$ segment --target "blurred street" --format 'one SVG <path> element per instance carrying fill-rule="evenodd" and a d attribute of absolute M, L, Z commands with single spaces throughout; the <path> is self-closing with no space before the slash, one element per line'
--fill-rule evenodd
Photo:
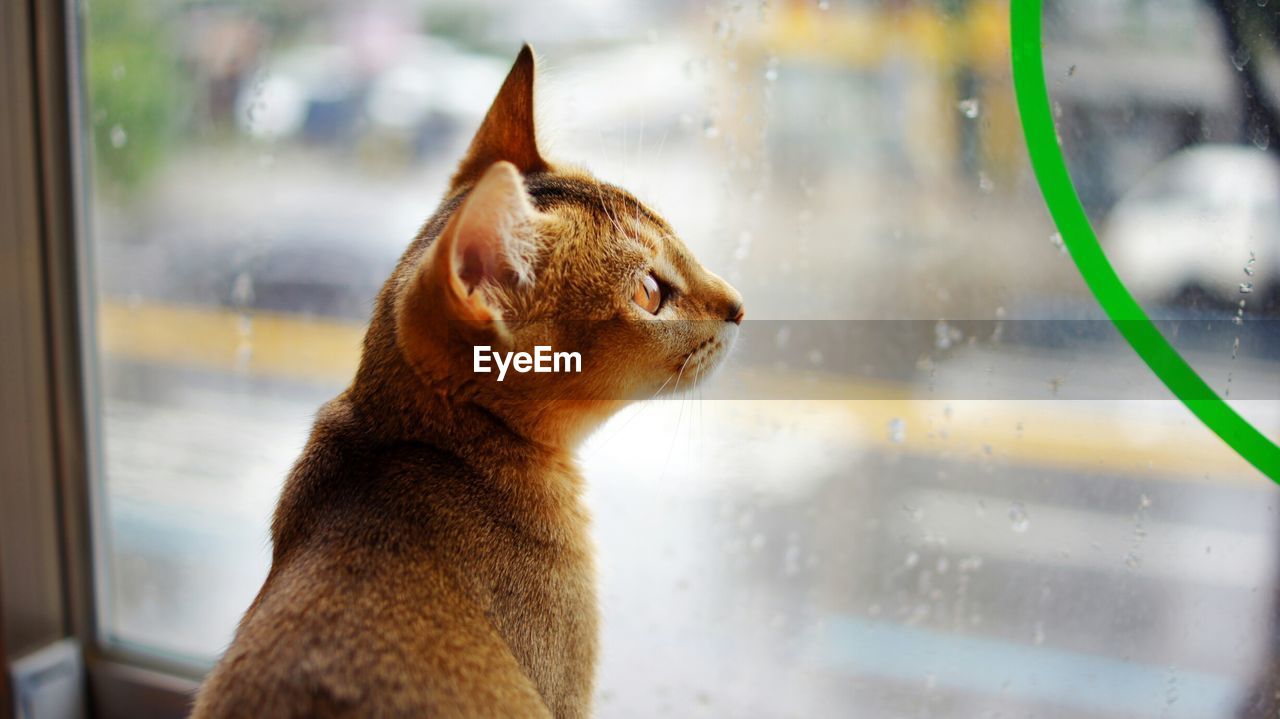
<path fill-rule="evenodd" d="M 699 399 L 697 392 L 630 408 L 594 436 L 583 454 L 600 551 L 606 629 L 600 699 L 608 716 L 697 715 L 814 716 L 831 707 L 877 715 L 928 708 L 933 715 L 958 717 L 1032 710 L 1047 716 L 1139 716 L 1156 702 L 1171 716 L 1218 717 L 1236 700 L 1259 657 L 1250 637 L 1268 620 L 1276 528 L 1272 488 L 1172 400 L 974 400 L 970 399 L 754 400 Z M 132 641 L 196 659 L 218 651 L 267 570 L 267 526 L 280 480 L 301 448 L 314 409 L 338 388 L 124 363 L 113 385 L 138 388 L 107 399 L 107 512 L 116 581 L 110 609 L 117 630 Z M 960 360 L 936 373 L 963 388 L 981 382 L 983 361 Z M 1274 401 L 1244 407 L 1269 432 L 1278 428 Z M 746 370 L 727 369 L 701 392 L 724 395 Z M 1036 363 L 1023 363 L 1024 380 L 1035 381 Z M 1094 378 L 1078 373 L 1072 381 L 1090 387 Z"/>
<path fill-rule="evenodd" d="M 1025 157 L 1009 77 L 1006 2 L 554 3 L 559 18 L 509 2 L 332 4 L 323 10 L 289 3 L 153 8 L 114 0 L 95 4 L 86 35 L 91 154 L 86 291 L 92 300 L 99 477 L 95 518 L 99 623 L 111 642 L 202 673 L 225 646 L 268 569 L 270 511 L 318 407 L 350 381 L 375 293 L 434 206 L 520 42 L 531 38 L 540 54 L 538 123 L 550 155 L 630 190 L 669 220 L 700 259 L 743 291 L 747 319 L 727 365 L 704 386 L 627 409 L 587 442 L 582 459 L 599 547 L 604 628 L 599 716 L 1229 718 L 1277 647 L 1276 488 L 1176 403 L 1101 314 L 1049 220 Z M 1251 0 L 1233 7 L 1256 31 L 1228 48 L 1214 4 L 1192 0 L 1046 2 L 1046 67 L 1061 139 L 1080 196 L 1116 270 L 1193 368 L 1266 436 L 1280 437 L 1280 149 L 1239 83 L 1276 91 L 1277 61 Z"/>

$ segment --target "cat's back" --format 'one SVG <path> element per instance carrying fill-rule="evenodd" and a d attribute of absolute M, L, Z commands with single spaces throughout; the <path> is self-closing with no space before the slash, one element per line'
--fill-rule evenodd
<path fill-rule="evenodd" d="M 273 525 L 275 549 L 271 571 L 230 648 L 201 689 L 193 717 L 459 716 L 548 715 L 544 701 L 486 615 L 487 601 L 475 578 L 461 572 L 450 548 L 485 539 L 483 531 L 475 537 L 477 508 L 469 506 L 467 468 L 439 453 L 394 446 L 368 447 L 366 439 L 351 431 L 348 408 L 338 399 L 322 409 L 307 447 L 288 478 Z"/>
<path fill-rule="evenodd" d="M 548 715 L 540 695 L 477 605 L 427 560 L 411 568 L 392 561 L 379 568 L 372 557 L 348 562 L 324 555 L 305 555 L 274 574 L 230 649 L 202 690 L 194 717 L 285 717 L 544 716 Z"/>

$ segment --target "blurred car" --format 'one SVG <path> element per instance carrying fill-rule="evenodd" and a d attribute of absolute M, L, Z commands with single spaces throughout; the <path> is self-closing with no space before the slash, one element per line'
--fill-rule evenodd
<path fill-rule="evenodd" d="M 1267 152 L 1250 147 L 1233 145 L 1202 145 L 1176 153 L 1149 172 L 1117 203 L 1106 223 L 1103 234 L 1106 251 L 1118 273 L 1138 299 L 1163 303 L 1199 296 L 1223 302 L 1272 296 L 1276 291 L 1280 257 L 1280 164 Z M 1259 310 L 1267 302 L 1262 298 L 1252 307 Z"/>
<path fill-rule="evenodd" d="M 300 135 L 311 141 L 334 142 L 349 134 L 359 112 L 360 83 L 351 50 L 337 45 L 303 45 L 289 50 L 272 59 L 242 88 L 236 103 L 238 121 L 243 132 L 255 137 L 282 139 Z"/>
<path fill-rule="evenodd" d="M 406 41 L 394 58 L 371 79 L 364 110 L 373 131 L 409 134 L 416 158 L 447 157 L 462 150 L 492 100 L 493 90 L 501 84 L 509 67 L 508 59 L 465 52 L 438 38 L 418 36 Z"/>

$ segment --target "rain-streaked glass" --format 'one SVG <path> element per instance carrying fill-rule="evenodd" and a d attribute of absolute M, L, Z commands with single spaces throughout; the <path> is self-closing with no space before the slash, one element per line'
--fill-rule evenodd
<path fill-rule="evenodd" d="M 1027 161 L 1010 80 L 1007 2 L 980 0 L 625 2 L 365 2 L 84 0 L 79 4 L 88 225 L 100 436 L 95 532 L 101 629 L 107 642 L 207 667 L 225 646 L 269 567 L 269 513 L 316 409 L 350 380 L 374 294 L 442 191 L 522 40 L 540 53 L 539 119 L 550 153 L 629 189 L 666 217 L 703 261 L 742 290 L 748 311 L 737 353 L 704 387 L 625 410 L 582 450 L 599 552 L 604 629 L 597 706 L 600 716 L 1218 717 L 1249 714 L 1276 656 L 1276 488 L 1207 431 L 1156 382 L 1100 314 L 1050 222 Z M 1264 0 L 1046 0 L 1046 72 L 1059 134 L 1078 191 L 1116 269 L 1204 378 L 1271 438 L 1280 430 L 1280 334 L 1274 328 L 1280 284 L 1280 74 L 1277 11 Z"/>

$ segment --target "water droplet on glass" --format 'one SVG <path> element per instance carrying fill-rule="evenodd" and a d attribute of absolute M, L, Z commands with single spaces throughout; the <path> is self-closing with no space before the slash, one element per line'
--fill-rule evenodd
<path fill-rule="evenodd" d="M 248 374 L 253 356 L 253 317 L 245 311 L 237 319 L 236 328 L 237 340 L 234 363 L 235 371 L 240 374 Z"/>
<path fill-rule="evenodd" d="M 1021 533 L 1026 532 L 1029 527 L 1029 518 L 1024 505 L 1020 502 L 1014 502 L 1009 509 L 1008 516 L 1011 523 L 1011 527 L 1014 532 Z"/>
<path fill-rule="evenodd" d="M 251 274 L 247 272 L 241 272 L 236 277 L 233 283 L 230 298 L 232 305 L 242 310 L 249 308 L 254 303 L 254 296 L 253 279 Z"/>
<path fill-rule="evenodd" d="M 905 439 L 906 435 L 906 423 L 904 419 L 900 418 L 892 418 L 888 424 L 889 437 L 890 441 L 896 444 L 902 443 Z"/>
<path fill-rule="evenodd" d="M 1253 292 L 1254 286 L 1252 282 L 1245 282 L 1238 285 L 1240 286 L 1238 287 L 1240 294 L 1249 294 Z"/>
<path fill-rule="evenodd" d="M 980 190 L 985 193 L 990 193 L 994 188 L 994 183 L 985 172 L 980 171 L 978 175 Z"/>
<path fill-rule="evenodd" d="M 111 75 L 112 79 L 116 81 L 122 80 L 126 75 L 126 67 L 122 64 L 117 64 L 112 68 Z"/>
<path fill-rule="evenodd" d="M 1269 149 L 1270 137 L 1269 126 L 1262 124 L 1255 127 L 1252 133 L 1251 140 L 1254 146 L 1261 150 Z"/>
<path fill-rule="evenodd" d="M 123 127 L 119 124 L 114 124 L 110 130 L 109 137 L 112 147 L 119 149 L 123 147 L 127 144 L 128 138 L 127 134 Z"/>
<path fill-rule="evenodd" d="M 751 537 L 749 544 L 750 548 L 754 551 L 758 551 L 764 547 L 767 541 L 765 535 L 761 533 L 757 533 Z"/>
<path fill-rule="evenodd" d="M 1077 65 L 1073 64 L 1068 68 L 1067 75 L 1070 77 L 1075 76 L 1077 69 Z"/>
<path fill-rule="evenodd" d="M 780 327 L 775 335 L 774 340 L 775 346 L 779 349 L 783 349 L 789 342 L 791 332 L 789 326 L 783 325 L 785 326 Z"/>
<path fill-rule="evenodd" d="M 778 69 L 779 63 L 778 58 L 772 57 L 767 61 L 764 76 L 765 80 L 769 82 L 773 82 L 777 80 L 778 76 Z"/>
<path fill-rule="evenodd" d="M 1139 509 L 1145 509 L 1149 508 L 1152 504 L 1152 502 L 1148 495 L 1144 493 L 1140 495 L 1139 502 Z"/>
<path fill-rule="evenodd" d="M 935 347 L 939 350 L 945 350 L 950 348 L 963 339 L 963 332 L 959 329 L 951 326 L 944 320 L 939 320 L 935 325 L 934 329 L 935 339 Z"/>
<path fill-rule="evenodd" d="M 1034 645 L 1038 646 L 1043 644 L 1045 640 L 1045 633 L 1043 621 L 1037 621 L 1033 629 L 1033 635 L 1032 640 Z"/>
<path fill-rule="evenodd" d="M 784 555 L 784 573 L 788 575 L 795 575 L 799 573 L 801 569 L 801 549 L 792 543 L 787 549 Z"/>
<path fill-rule="evenodd" d="M 1126 554 L 1124 562 L 1126 567 L 1131 570 L 1136 570 L 1141 564 L 1141 557 L 1133 551 Z"/>
<path fill-rule="evenodd" d="M 919 563 L 920 555 L 914 551 L 909 551 L 905 557 L 904 562 L 904 566 L 909 569 L 914 567 Z"/>
<path fill-rule="evenodd" d="M 824 355 L 819 349 L 813 349 L 808 353 L 807 357 L 810 363 L 814 365 L 821 365 L 824 360 Z"/>
<path fill-rule="evenodd" d="M 830 4 L 829 0 L 817 0 L 817 6 L 819 10 L 824 11 L 828 10 L 830 8 Z"/>
<path fill-rule="evenodd" d="M 1057 232 L 1053 232 L 1049 238 L 1052 245 L 1065 254 L 1067 253 L 1067 249 L 1065 243 L 1061 234 Z"/>
<path fill-rule="evenodd" d="M 704 136 L 709 139 L 714 139 L 720 136 L 720 130 L 714 119 L 708 117 L 704 121 L 702 127 Z"/>
<path fill-rule="evenodd" d="M 1231 54 L 1230 59 L 1233 65 L 1237 71 L 1243 71 L 1244 67 L 1248 64 L 1251 59 L 1251 54 L 1247 46 L 1242 45 Z"/>
<path fill-rule="evenodd" d="M 1254 252 L 1250 250 L 1250 257 L 1243 269 L 1244 274 L 1248 276 L 1253 276 L 1255 272 L 1256 256 Z"/>
<path fill-rule="evenodd" d="M 978 117 L 981 109 L 979 100 L 975 98 L 967 98 L 957 103 L 956 107 L 967 119 L 974 119 Z"/>

